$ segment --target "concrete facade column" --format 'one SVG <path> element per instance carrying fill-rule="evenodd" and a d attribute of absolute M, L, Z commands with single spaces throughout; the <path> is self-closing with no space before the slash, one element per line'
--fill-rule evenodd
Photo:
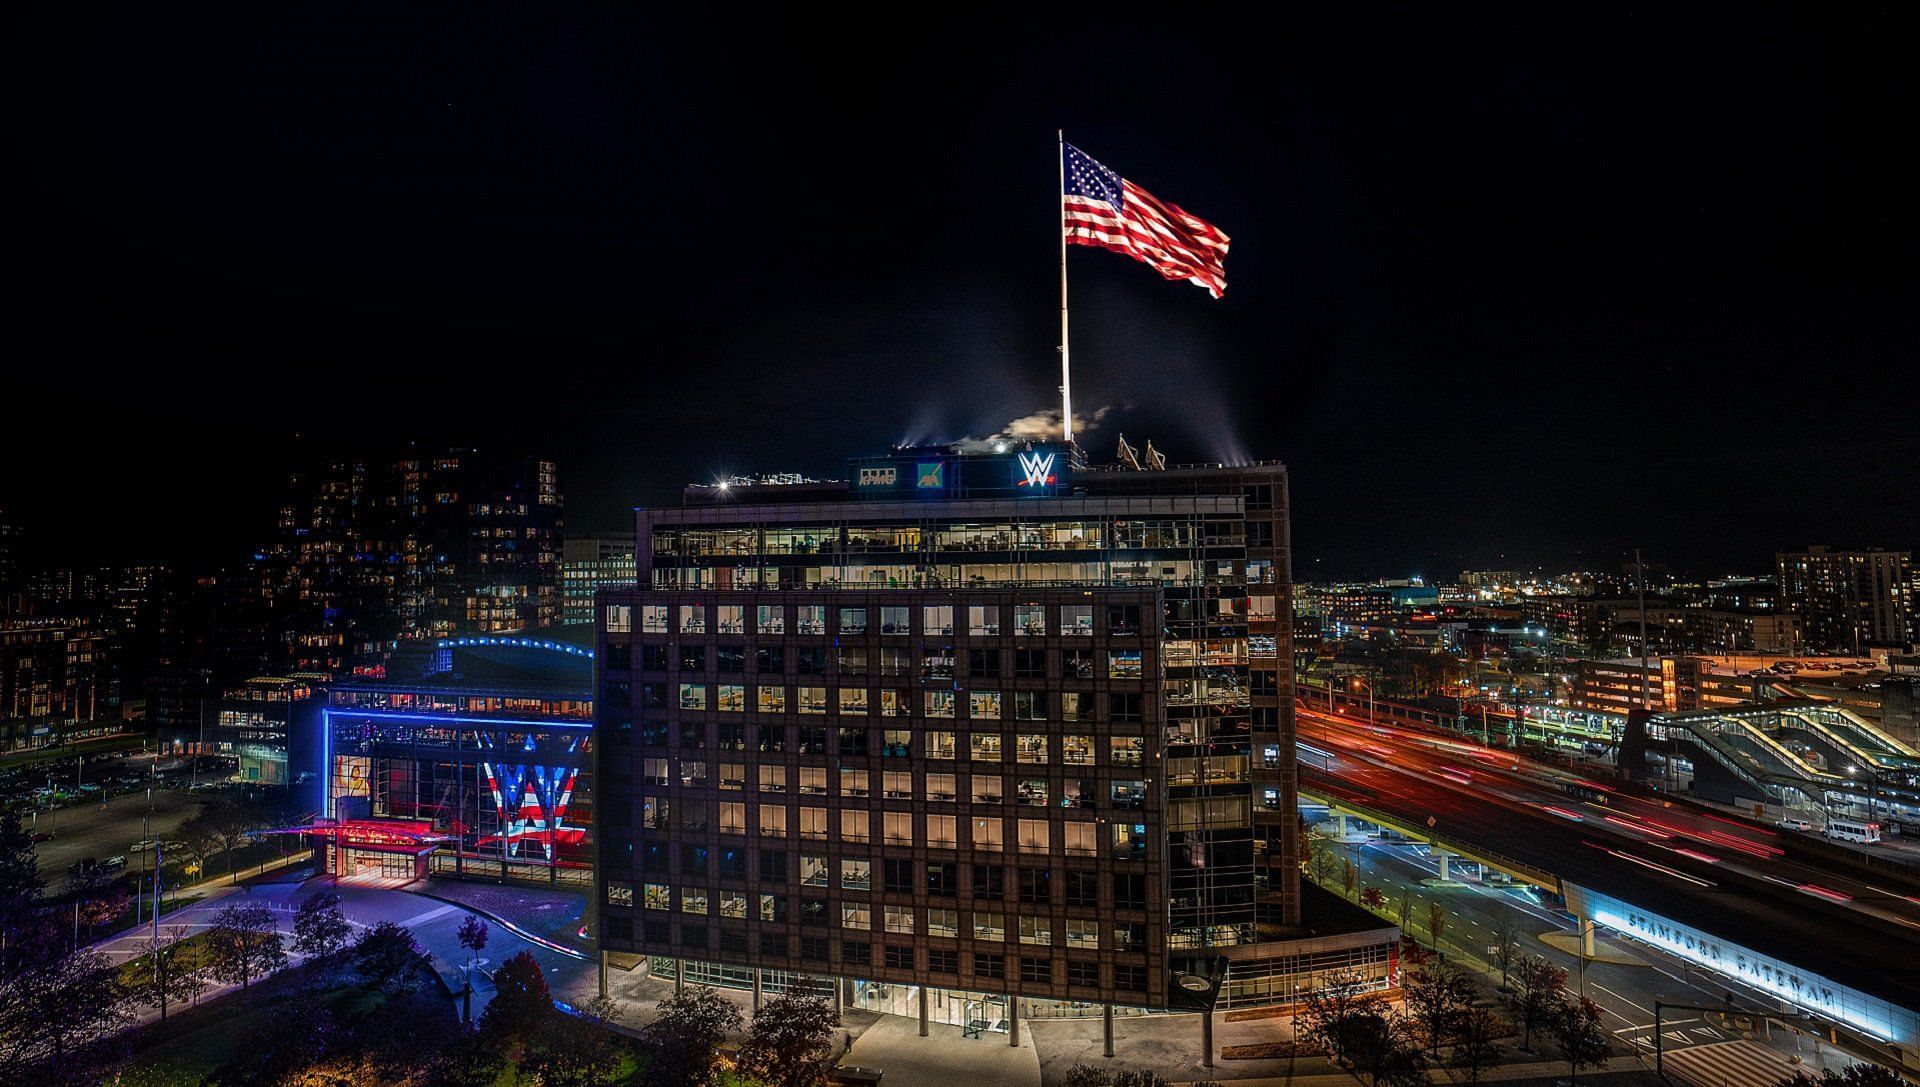
<path fill-rule="evenodd" d="M 830 978 L 833 993 L 835 1020 L 840 1018 L 843 1012 L 843 1002 L 841 982 L 839 978 Z"/>
<path fill-rule="evenodd" d="M 598 996 L 604 999 L 608 994 L 608 967 L 609 953 L 603 949 L 599 952 L 598 961 Z"/>
<path fill-rule="evenodd" d="M 675 991 L 676 995 L 682 992 L 684 987 L 684 975 L 686 967 L 686 960 L 682 959 L 675 959 Z"/>
<path fill-rule="evenodd" d="M 1114 1057 L 1113 1005 L 1110 1002 L 1103 1004 L 1103 1055 L 1108 1058 Z"/>
<path fill-rule="evenodd" d="M 1209 1069 L 1214 1068 L 1213 1020 L 1213 1012 L 1209 1010 L 1201 1014 L 1202 1022 L 1203 1047 L 1202 1064 Z"/>
<path fill-rule="evenodd" d="M 920 1037 L 927 1037 L 929 1033 L 929 997 L 927 985 L 918 985 L 918 1032 Z"/>
<path fill-rule="evenodd" d="M 755 967 L 753 971 L 753 1010 L 756 1015 L 760 1012 L 762 1004 L 763 988 L 762 968 Z"/>
<path fill-rule="evenodd" d="M 1350 835 L 1349 817 L 1345 812 L 1334 812 L 1336 836 L 1340 838 L 1346 838 Z"/>
<path fill-rule="evenodd" d="M 1433 856 L 1437 859 L 1439 880 L 1446 881 L 1450 879 L 1450 860 L 1452 855 L 1446 851 L 1438 849 L 1433 849 Z"/>
<path fill-rule="evenodd" d="M 1018 997 L 1009 993 L 1008 1002 L 1009 1043 L 1011 1047 L 1018 1047 L 1020 1043 L 1020 1026 L 1018 1002 Z"/>

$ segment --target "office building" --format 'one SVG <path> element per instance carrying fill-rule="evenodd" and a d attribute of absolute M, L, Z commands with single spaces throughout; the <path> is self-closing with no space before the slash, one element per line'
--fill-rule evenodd
<path fill-rule="evenodd" d="M 289 785 L 298 762 L 290 757 L 290 745 L 295 742 L 316 743 L 318 735 L 318 706 L 316 681 L 325 681 L 325 676 L 254 677 L 202 702 L 202 731 L 197 753 L 230 766 L 232 780 L 250 784 Z"/>
<path fill-rule="evenodd" d="M 562 547 L 561 573 L 563 593 L 563 622 L 569 624 L 587 624 L 593 621 L 595 595 L 601 588 L 625 588 L 633 585 L 636 569 L 632 536 L 568 536 Z"/>
<path fill-rule="evenodd" d="M 695 980 L 779 988 L 802 976 L 840 978 L 849 992 L 931 990 L 939 1008 L 1042 1002 L 1066 1015 L 1087 1007 L 1172 1008 L 1283 1001 L 1339 969 L 1385 983 L 1395 933 L 1316 890 L 1302 897 L 1293 738 L 1287 479 L 1278 463 L 1139 471 L 1087 467 L 1064 447 L 1030 444 L 997 455 L 914 448 L 852 462 L 848 481 L 689 487 L 682 507 L 637 511 L 638 587 L 600 595 L 603 948 L 649 955 L 651 968 Z"/>
<path fill-rule="evenodd" d="M 121 718 L 119 661 L 111 634 L 86 620 L 63 618 L 17 619 L 0 622 L 0 718 L 43 718 L 74 723 Z"/>
<path fill-rule="evenodd" d="M 1862 654 L 1871 646 L 1905 645 L 1913 618 L 1911 551 L 1872 550 L 1836 551 L 1815 545 L 1802 552 L 1783 552 L 1776 555 L 1781 609 L 1797 618 L 1806 651 Z"/>
<path fill-rule="evenodd" d="M 469 635 L 440 639 L 397 660 L 418 669 L 380 679 L 350 678 L 333 684 L 324 692 L 310 776 L 318 784 L 309 802 L 322 813 L 312 824 L 289 830 L 310 836 L 323 870 L 339 877 L 403 884 L 432 875 L 584 886 L 591 882 L 593 813 L 593 652 L 577 642 L 591 636 L 587 629 L 559 628 L 534 635 Z"/>

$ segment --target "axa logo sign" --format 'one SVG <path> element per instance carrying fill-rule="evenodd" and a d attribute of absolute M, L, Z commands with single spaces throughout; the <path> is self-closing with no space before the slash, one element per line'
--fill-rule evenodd
<path fill-rule="evenodd" d="M 1024 478 L 1017 485 L 1025 487 L 1046 487 L 1055 483 L 1054 466 L 1057 454 L 1053 452 L 1035 452 L 1018 453 L 1018 463 Z"/>

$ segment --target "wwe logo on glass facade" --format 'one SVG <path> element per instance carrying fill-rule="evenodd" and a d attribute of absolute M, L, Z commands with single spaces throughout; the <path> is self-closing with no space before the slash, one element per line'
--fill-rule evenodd
<path fill-rule="evenodd" d="M 1024 476 L 1019 486 L 1046 486 L 1055 482 L 1052 472 L 1056 454 L 1051 452 L 1046 453 L 1035 452 L 1018 454 L 1018 461 Z"/>

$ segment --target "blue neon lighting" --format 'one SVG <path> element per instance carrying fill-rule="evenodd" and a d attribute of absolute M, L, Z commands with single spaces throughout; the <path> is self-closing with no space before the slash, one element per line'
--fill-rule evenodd
<path fill-rule="evenodd" d="M 590 730 L 594 727 L 591 721 L 563 721 L 551 719 L 487 718 L 452 715 L 395 712 L 377 708 L 333 707 L 323 711 L 323 716 L 342 715 L 353 715 L 379 718 L 386 720 L 407 720 L 439 723 L 466 724 L 499 727 L 521 727 L 531 729 L 569 729 Z"/>
<path fill-rule="evenodd" d="M 591 659 L 594 655 L 593 651 L 548 640 L 484 636 L 450 639 L 439 639 L 436 644 L 439 648 L 492 645 L 545 649 Z"/>

